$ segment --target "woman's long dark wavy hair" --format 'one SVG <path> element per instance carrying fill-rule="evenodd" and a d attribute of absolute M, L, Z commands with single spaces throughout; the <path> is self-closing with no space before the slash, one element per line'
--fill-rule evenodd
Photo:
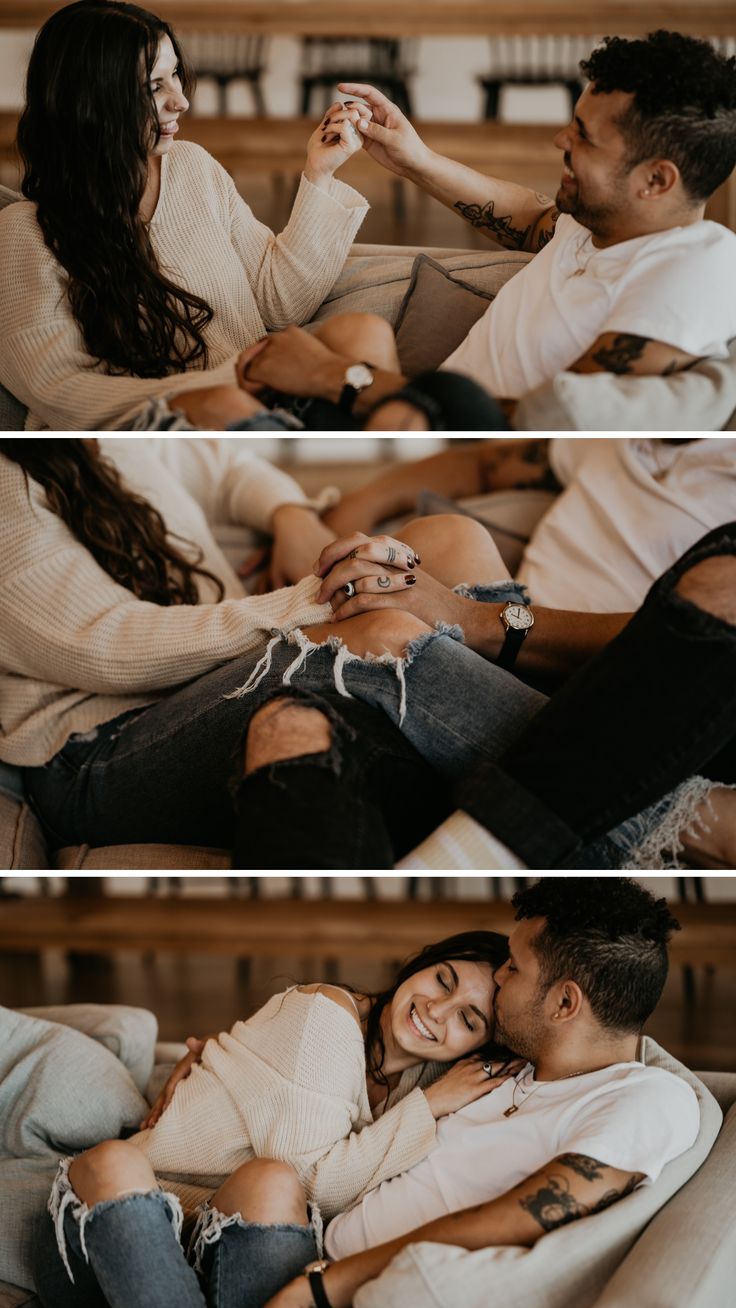
<path fill-rule="evenodd" d="M 508 938 L 500 933 L 478 930 L 458 934 L 431 944 L 405 962 L 389 988 L 374 997 L 365 1030 L 366 1074 L 377 1083 L 388 1086 L 387 1078 L 382 1070 L 385 1049 L 381 1026 L 381 1016 L 400 986 L 418 972 L 450 962 L 462 960 L 489 965 L 494 971 L 508 960 Z M 510 1057 L 509 1052 L 491 1037 L 475 1051 L 483 1059 Z"/>
<path fill-rule="evenodd" d="M 173 283 L 160 268 L 139 209 L 146 182 L 149 150 L 161 134 L 149 81 L 162 38 L 169 36 L 179 61 L 183 94 L 190 92 L 194 77 L 168 24 L 135 5 L 108 0 L 81 0 L 55 12 L 37 34 L 27 73 L 26 105 L 19 122 L 17 143 L 24 167 L 22 194 L 37 205 L 37 216 L 46 244 L 68 274 L 68 299 L 90 355 L 111 373 L 153 378 L 180 372 L 193 365 L 207 367 L 207 352 L 203 331 L 214 315 L 206 301 Z"/>
<path fill-rule="evenodd" d="M 164 521 L 158 511 L 143 498 L 127 489 L 113 465 L 81 439 L 0 439 L 0 454 L 19 465 L 28 476 L 43 486 L 50 509 L 59 516 L 100 565 L 116 582 L 133 592 L 137 598 L 163 606 L 186 604 L 195 605 L 200 601 L 194 576 L 203 576 L 214 583 L 222 600 L 225 590 L 219 578 L 200 566 L 202 551 L 196 551 L 194 561 L 188 560 L 170 541 Z"/>

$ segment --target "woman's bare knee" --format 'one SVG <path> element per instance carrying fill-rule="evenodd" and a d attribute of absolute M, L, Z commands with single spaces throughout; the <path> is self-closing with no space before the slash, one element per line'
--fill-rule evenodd
<path fill-rule="evenodd" d="M 353 360 L 367 362 L 389 371 L 398 370 L 398 358 L 393 327 L 379 315 L 371 313 L 344 313 L 335 316 L 320 325 L 316 332 L 317 337 L 337 353 Z"/>
<path fill-rule="evenodd" d="M 702 610 L 729 623 L 736 624 L 736 555 L 719 555 L 704 559 L 692 566 L 678 581 L 675 588 L 677 593 Z"/>
<path fill-rule="evenodd" d="M 147 1157 L 135 1146 L 125 1141 L 110 1140 L 102 1143 L 74 1159 L 69 1170 L 69 1180 L 77 1196 L 89 1206 L 118 1197 L 133 1190 L 145 1190 L 157 1188 L 157 1180 Z"/>
<path fill-rule="evenodd" d="M 305 1194 L 296 1172 L 290 1164 L 270 1159 L 254 1159 L 244 1164 L 226 1180 L 213 1197 L 211 1205 L 227 1216 L 238 1212 L 243 1220 L 265 1223 L 292 1223 L 308 1225 L 308 1216 Z"/>
<path fill-rule="evenodd" d="M 423 566 L 438 580 L 449 586 L 464 582 L 486 583 L 507 577 L 509 572 L 487 528 L 467 515 L 448 513 L 414 519 L 401 530 L 401 539 L 411 546 L 421 557 Z"/>
<path fill-rule="evenodd" d="M 245 775 L 269 764 L 307 755 L 321 753 L 329 750 L 332 740 L 332 731 L 329 721 L 321 711 L 302 702 L 284 696 L 271 701 L 254 714 L 247 733 L 245 760 Z"/>

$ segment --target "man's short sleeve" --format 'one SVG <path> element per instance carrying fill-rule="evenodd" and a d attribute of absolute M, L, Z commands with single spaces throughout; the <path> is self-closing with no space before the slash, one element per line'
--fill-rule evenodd
<path fill-rule="evenodd" d="M 692 355 L 725 357 L 727 343 L 736 333 L 736 237 L 717 223 L 694 224 L 692 229 L 673 229 L 670 241 L 654 245 L 619 274 L 616 291 L 600 335 L 613 332 L 637 335 L 672 346 Z M 704 287 L 713 289 L 705 296 Z"/>
<path fill-rule="evenodd" d="M 573 1108 L 559 1138 L 560 1152 L 581 1154 L 622 1171 L 643 1174 L 649 1183 L 656 1181 L 665 1165 L 689 1149 L 697 1137 L 701 1120 L 697 1098 L 692 1088 L 683 1079 L 661 1070 L 654 1076 L 647 1074 L 600 1090 L 584 1099 L 576 1112 Z"/>

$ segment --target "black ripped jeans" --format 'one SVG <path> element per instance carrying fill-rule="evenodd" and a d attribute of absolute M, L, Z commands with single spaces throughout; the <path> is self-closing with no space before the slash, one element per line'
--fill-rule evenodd
<path fill-rule="evenodd" d="M 694 773 L 728 784 L 736 783 L 736 627 L 698 608 L 675 592 L 678 581 L 696 563 L 715 556 L 736 557 L 736 525 L 735 521 L 708 533 L 653 585 L 643 605 L 620 635 L 584 666 L 552 698 L 497 761 L 482 766 L 456 786 L 455 801 L 507 845 L 530 867 L 567 867 L 584 845 L 643 809 Z"/>

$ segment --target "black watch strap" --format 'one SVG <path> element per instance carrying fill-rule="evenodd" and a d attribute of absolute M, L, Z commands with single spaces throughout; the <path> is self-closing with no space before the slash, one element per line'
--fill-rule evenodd
<path fill-rule="evenodd" d="M 315 1306 L 315 1308 L 332 1308 L 324 1286 L 323 1277 L 323 1272 L 315 1270 L 307 1273 L 308 1281 Z"/>
<path fill-rule="evenodd" d="M 516 661 L 527 634 L 526 630 L 507 628 L 504 642 L 496 665 L 506 670 L 510 670 Z"/>
<path fill-rule="evenodd" d="M 345 383 L 342 389 L 338 403 L 338 408 L 342 411 L 349 414 L 352 413 L 355 401 L 360 391 L 349 383 Z"/>

